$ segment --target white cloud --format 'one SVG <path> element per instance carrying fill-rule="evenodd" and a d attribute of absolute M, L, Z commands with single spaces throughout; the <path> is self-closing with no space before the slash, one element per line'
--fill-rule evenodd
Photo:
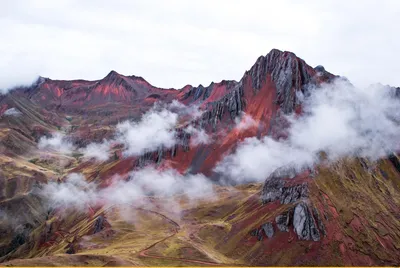
<path fill-rule="evenodd" d="M 189 126 L 185 128 L 185 131 L 190 134 L 191 134 L 190 143 L 192 146 L 196 146 L 202 144 L 208 144 L 211 142 L 211 138 L 210 137 L 206 132 L 205 130 L 200 128 L 196 128 L 191 125 L 189 125 Z"/>
<path fill-rule="evenodd" d="M 289 137 L 285 140 L 276 141 L 267 136 L 260 140 L 254 137 L 246 139 L 233 154 L 228 156 L 216 166 L 215 171 L 225 175 L 229 180 L 237 182 L 250 181 L 260 181 L 265 179 L 276 169 L 282 167 L 293 167 L 298 170 L 308 167 L 318 163 L 318 153 L 324 150 L 328 155 L 328 159 L 334 161 L 341 157 L 354 156 L 360 156 L 375 160 L 400 149 L 398 138 L 400 131 L 400 100 L 394 97 L 393 89 L 377 85 L 364 89 L 352 86 L 341 80 L 337 80 L 334 84 L 326 85 L 319 89 L 315 89 L 309 98 L 305 98 L 303 104 L 304 115 L 297 117 L 291 116 L 287 118 L 291 123 L 289 130 Z"/>
<path fill-rule="evenodd" d="M 257 126 L 257 122 L 250 116 L 243 112 L 241 116 L 240 117 L 236 117 L 235 120 L 236 125 L 235 128 L 241 131 Z"/>
<path fill-rule="evenodd" d="M 38 193 L 42 196 L 45 197 L 51 207 L 66 206 L 72 208 L 80 209 L 84 209 L 91 205 L 95 204 L 99 199 L 99 197 L 97 189 L 97 185 L 93 183 L 87 182 L 82 174 L 78 173 L 72 173 L 67 176 L 64 182 L 60 183 L 58 182 L 52 181 L 44 185 L 44 187 L 40 189 Z"/>
<path fill-rule="evenodd" d="M 18 116 L 23 114 L 16 108 L 9 108 L 11 109 L 7 109 L 4 113 L 3 115 L 14 116 Z"/>
<path fill-rule="evenodd" d="M 204 112 L 197 104 L 192 104 L 189 106 L 187 106 L 180 102 L 176 100 L 174 100 L 169 104 L 167 105 L 167 109 L 182 116 L 190 116 L 191 120 L 192 121 L 193 121 L 201 117 Z"/>
<path fill-rule="evenodd" d="M 48 149 L 53 150 L 60 153 L 68 154 L 72 153 L 75 149 L 74 145 L 70 142 L 64 134 L 57 132 L 53 133 L 51 137 L 41 137 L 38 144 L 38 148 L 41 149 Z"/>
<path fill-rule="evenodd" d="M 140 122 L 134 122 L 126 121 L 117 125 L 117 140 L 125 145 L 124 155 L 133 156 L 141 155 L 147 151 L 153 151 L 162 146 L 166 148 L 170 148 L 176 144 L 176 134 L 175 127 L 178 121 L 178 114 L 172 112 L 166 109 L 159 111 L 154 108 L 142 116 Z"/>
<path fill-rule="evenodd" d="M 83 153 L 85 158 L 95 159 L 99 161 L 105 161 L 109 159 L 110 143 L 118 143 L 124 145 L 123 156 L 137 156 L 150 151 L 155 151 L 161 147 L 170 148 L 178 143 L 176 129 L 179 123 L 187 124 L 199 118 L 203 112 L 196 106 L 187 106 L 175 100 L 171 103 L 167 104 L 157 103 L 136 122 L 128 120 L 118 124 L 116 127 L 116 134 L 114 138 L 110 140 L 105 140 L 101 143 L 92 143 L 79 151 Z M 202 129 L 195 128 L 191 125 L 185 128 L 186 131 L 192 134 L 191 143 L 194 145 L 209 143 L 210 139 L 207 133 Z"/>
<path fill-rule="evenodd" d="M 240 144 L 234 154 L 232 154 L 226 157 L 216 166 L 215 171 L 224 175 L 227 183 L 243 183 L 255 181 L 262 181 L 271 173 L 276 169 L 282 166 L 290 166 L 299 169 L 303 168 L 314 163 L 313 155 L 304 150 L 293 147 L 289 143 L 281 141 L 276 141 L 269 137 L 265 137 L 260 140 L 254 137 L 245 139 L 243 143 Z"/>
<path fill-rule="evenodd" d="M 96 204 L 102 204 L 108 206 L 130 204 L 138 206 L 142 206 L 147 205 L 144 199 L 145 196 L 168 197 L 172 197 L 176 195 L 182 195 L 192 201 L 214 195 L 214 191 L 212 183 L 204 176 L 200 174 L 192 175 L 183 175 L 172 169 L 163 171 L 159 171 L 151 167 L 148 167 L 141 170 L 131 172 L 130 176 L 130 180 L 126 181 L 117 176 L 114 178 L 114 182 L 106 188 L 99 188 L 97 184 L 93 182 L 87 182 L 82 174 L 73 173 L 69 174 L 65 181 L 61 183 L 53 182 L 46 183 L 40 191 L 40 194 L 48 200 L 50 204 L 57 206 L 65 206 L 78 209 L 83 209 Z"/>
<path fill-rule="evenodd" d="M 101 143 L 91 143 L 85 147 L 78 150 L 82 153 L 84 158 L 89 159 L 94 159 L 100 161 L 105 161 L 109 159 L 110 147 L 110 142 L 106 140 Z"/>
<path fill-rule="evenodd" d="M 394 97 L 393 90 L 380 85 L 376 85 L 365 88 L 354 87 L 343 81 L 339 80 L 331 85 L 325 85 L 323 89 L 315 91 L 304 104 L 305 115 L 298 120 L 292 122 L 291 133 L 289 139 L 292 144 L 300 148 L 305 148 L 314 153 L 320 150 L 326 151 L 332 159 L 352 155 L 357 155 L 374 159 L 381 157 L 394 150 L 399 146 L 397 139 L 400 128 L 399 124 L 400 114 L 400 100 Z"/>

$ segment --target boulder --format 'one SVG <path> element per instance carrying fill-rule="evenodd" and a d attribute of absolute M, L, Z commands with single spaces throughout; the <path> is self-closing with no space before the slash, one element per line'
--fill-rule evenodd
<path fill-rule="evenodd" d="M 103 216 L 99 216 L 99 218 L 98 216 L 95 222 L 94 229 L 93 233 L 95 234 L 99 232 L 103 229 L 103 225 L 105 220 Z"/>
<path fill-rule="evenodd" d="M 302 202 L 295 206 L 294 212 L 293 221 L 294 230 L 300 240 L 308 240 L 319 241 L 321 237 L 319 232 L 318 227 L 312 214 L 307 204 Z"/>
<path fill-rule="evenodd" d="M 275 219 L 277 226 L 278 229 L 283 232 L 289 232 L 290 215 L 290 211 L 288 211 L 282 214 L 277 216 Z"/>
<path fill-rule="evenodd" d="M 267 223 L 262 225 L 261 227 L 265 234 L 268 238 L 272 238 L 274 234 L 274 230 L 273 226 L 271 222 L 269 222 Z"/>

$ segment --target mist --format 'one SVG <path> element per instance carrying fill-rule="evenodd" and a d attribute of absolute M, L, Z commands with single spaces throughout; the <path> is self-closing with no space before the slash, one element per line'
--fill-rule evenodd
<path fill-rule="evenodd" d="M 240 116 L 235 118 L 235 128 L 240 131 L 241 131 L 257 126 L 257 122 L 249 115 L 243 112 L 242 112 Z"/>
<path fill-rule="evenodd" d="M 59 132 L 55 132 L 57 133 L 53 133 L 51 137 L 41 137 L 38 143 L 38 148 L 41 149 L 47 149 L 60 153 L 66 154 L 70 154 L 76 149 L 74 145 L 68 140 L 67 136 Z"/>
<path fill-rule="evenodd" d="M 191 135 L 190 141 L 190 145 L 192 146 L 196 146 L 202 144 L 209 144 L 212 140 L 210 136 L 211 135 L 208 135 L 204 129 L 200 128 L 196 128 L 192 125 L 190 125 L 183 130 Z"/>
<path fill-rule="evenodd" d="M 353 86 L 345 80 L 338 79 L 332 83 L 311 90 L 311 94 L 303 96 L 300 92 L 298 98 L 302 104 L 303 113 L 299 115 L 286 115 L 285 119 L 289 122 L 288 135 L 286 139 L 277 140 L 268 135 L 262 138 L 250 137 L 241 142 L 234 152 L 221 160 L 213 170 L 219 174 L 225 184 L 237 184 L 264 180 L 274 171 L 279 168 L 290 168 L 299 172 L 320 163 L 319 153 L 326 152 L 328 161 L 332 162 L 344 157 L 364 157 L 374 161 L 400 148 L 398 139 L 400 114 L 400 102 L 396 95 L 395 89 L 377 84 L 364 89 Z M 98 185 L 86 182 L 82 175 L 70 175 L 66 181 L 60 184 L 50 183 L 45 187 L 44 193 L 53 203 L 77 207 L 87 204 L 106 203 L 104 204 L 140 203 L 140 199 L 146 196 L 169 197 L 179 194 L 186 195 L 189 199 L 202 197 L 212 192 L 212 185 L 204 175 L 183 175 L 175 170 L 158 171 L 150 166 L 138 171 L 132 171 L 128 181 L 115 177 L 111 185 L 103 189 L 98 189 Z M 199 108 L 187 107 L 175 101 L 169 105 L 157 104 L 137 122 L 126 121 L 117 125 L 115 138 L 98 143 L 93 143 L 80 150 L 86 157 L 104 161 L 109 158 L 110 144 L 116 142 L 124 145 L 123 156 L 138 156 L 149 150 L 156 150 L 161 146 L 168 149 L 178 143 L 176 129 L 184 124 L 183 130 L 191 134 L 191 144 L 208 144 L 212 139 L 203 129 L 195 128 L 190 121 L 181 121 L 190 113 L 197 112 Z M 74 148 L 62 134 L 56 133 L 50 138 L 42 138 L 39 143 L 39 147 L 50 148 L 69 153 Z M 250 115 L 244 114 L 236 122 L 235 128 L 241 130 L 255 126 L 255 122 Z"/>
<path fill-rule="evenodd" d="M 12 107 L 14 108 L 7 109 L 3 114 L 3 115 L 12 116 L 18 116 L 22 115 L 22 112 L 18 110 L 19 109 Z"/>
<path fill-rule="evenodd" d="M 180 124 L 184 125 L 183 131 L 191 134 L 191 145 L 208 144 L 212 140 L 203 129 L 195 127 L 190 123 L 199 118 L 203 113 L 198 106 L 187 106 L 175 100 L 168 104 L 155 103 L 153 107 L 140 118 L 138 122 L 127 120 L 117 124 L 115 137 L 109 140 L 105 140 L 100 143 L 91 143 L 87 146 L 78 150 L 83 154 L 85 158 L 92 159 L 99 161 L 105 161 L 109 159 L 110 155 L 110 146 L 112 143 L 123 144 L 123 157 L 136 156 L 140 156 L 146 152 L 158 150 L 161 147 L 168 149 L 180 143 L 177 137 L 177 128 Z"/>
<path fill-rule="evenodd" d="M 124 180 L 118 175 L 114 176 L 110 185 L 104 188 L 100 188 L 98 184 L 94 182 L 88 182 L 82 174 L 78 173 L 72 173 L 67 176 L 64 182 L 59 183 L 54 181 L 44 184 L 39 194 L 45 198 L 49 204 L 81 210 L 85 210 L 90 206 L 97 205 L 114 206 L 131 204 L 140 207 L 142 207 L 150 204 L 146 202 L 145 197 L 154 196 L 158 198 L 178 196 L 184 197 L 190 201 L 194 201 L 214 194 L 213 185 L 204 175 L 200 174 L 192 175 L 183 175 L 172 169 L 161 171 L 155 169 L 151 167 L 147 167 L 137 171 L 132 171 L 129 175 L 129 180 Z"/>
<path fill-rule="evenodd" d="M 176 144 L 176 138 L 175 127 L 178 121 L 178 114 L 172 112 L 166 109 L 156 112 L 153 110 L 143 115 L 141 121 L 137 123 L 136 122 L 126 121 L 117 125 L 117 140 L 121 142 L 125 148 L 123 154 L 126 156 L 137 156 L 143 154 L 146 150 L 153 151 L 162 146 L 166 148 L 170 148 Z"/>
<path fill-rule="evenodd" d="M 93 159 L 97 161 L 106 161 L 110 158 L 109 153 L 110 155 L 110 148 L 111 144 L 109 141 L 105 140 L 103 142 L 99 143 L 91 143 L 85 147 L 79 149 L 79 152 L 82 153 L 84 158 L 87 159 Z"/>
<path fill-rule="evenodd" d="M 291 123 L 288 132 L 288 138 L 284 140 L 274 140 L 270 137 L 265 137 L 258 139 L 254 137 L 248 138 L 241 143 L 233 154 L 229 155 L 216 165 L 214 171 L 222 175 L 225 179 L 236 183 L 254 181 L 264 181 L 276 168 L 293 168 L 300 171 L 318 164 L 320 160 L 318 155 L 321 151 L 327 153 L 327 160 L 332 162 L 344 157 L 364 157 L 373 161 L 385 156 L 394 151 L 400 149 L 398 136 L 400 132 L 400 100 L 396 96 L 395 89 L 380 85 L 374 85 L 367 88 L 354 87 L 345 80 L 338 79 L 333 84 L 325 84 L 320 88 L 312 89 L 311 95 L 307 97 L 301 96 L 303 112 L 300 116 L 290 115 L 285 118 Z"/>
<path fill-rule="evenodd" d="M 9 72 L 10 66 L 8 66 L 4 69 L 8 70 L 5 72 L 1 72 L 0 77 L 0 95 L 5 94 L 14 89 L 14 88 L 31 86 L 37 80 L 39 76 L 38 73 L 28 69 L 20 68 L 22 66 L 12 66 L 16 68 L 11 70 L 13 72 Z"/>

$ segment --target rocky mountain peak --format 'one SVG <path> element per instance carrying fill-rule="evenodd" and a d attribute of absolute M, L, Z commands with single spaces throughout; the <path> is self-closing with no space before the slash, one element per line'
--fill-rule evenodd
<path fill-rule="evenodd" d="M 114 81 L 121 78 L 123 76 L 121 75 L 115 71 L 113 70 L 112 70 L 107 74 L 108 75 L 101 80 L 103 81 L 107 81 L 109 82 Z"/>
<path fill-rule="evenodd" d="M 249 76 L 251 78 L 253 90 L 258 91 L 264 86 L 268 76 L 275 85 L 277 95 L 276 102 L 284 113 L 290 113 L 294 111 L 296 100 L 296 91 L 306 92 L 310 85 L 315 85 L 323 81 L 327 81 L 335 76 L 326 71 L 322 66 L 315 69 L 310 66 L 303 60 L 295 55 L 294 53 L 286 51 L 281 51 L 277 49 L 272 49 L 266 56 L 260 56 L 250 70 L 245 73 L 245 76 Z M 324 75 L 317 79 L 316 74 L 323 71 Z"/>

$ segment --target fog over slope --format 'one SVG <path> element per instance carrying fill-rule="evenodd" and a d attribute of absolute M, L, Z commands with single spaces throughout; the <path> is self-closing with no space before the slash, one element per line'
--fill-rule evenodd
<path fill-rule="evenodd" d="M 228 156 L 216 166 L 215 170 L 227 178 L 228 183 L 231 179 L 238 183 L 246 181 L 262 181 L 274 170 L 281 167 L 294 168 L 299 171 L 312 166 L 320 162 L 318 155 L 321 151 L 327 153 L 328 160 L 334 161 L 342 157 L 358 156 L 376 160 L 400 149 L 398 135 L 400 131 L 400 100 L 396 96 L 396 89 L 379 85 L 374 85 L 367 88 L 354 87 L 345 80 L 338 79 L 332 84 L 325 84 L 320 88 L 312 90 L 310 96 L 302 97 L 303 101 L 302 106 L 303 114 L 286 116 L 290 124 L 287 139 L 275 140 L 268 136 L 258 139 L 254 137 L 246 139 L 243 143 L 239 145 L 235 153 Z"/>
<path fill-rule="evenodd" d="M 223 178 L 225 184 L 238 184 L 257 181 L 264 181 L 276 168 L 293 168 L 299 172 L 321 162 L 320 153 L 325 152 L 328 158 L 323 160 L 332 162 L 344 157 L 365 157 L 373 161 L 385 156 L 399 149 L 398 133 L 400 133 L 400 101 L 395 95 L 395 89 L 378 85 L 363 89 L 352 86 L 347 80 L 337 79 L 333 84 L 325 84 L 319 88 L 313 88 L 308 96 L 298 96 L 302 101 L 303 113 L 299 115 L 289 115 L 285 118 L 290 122 L 287 139 L 276 140 L 269 136 L 260 138 L 250 137 L 239 144 L 235 151 L 217 164 L 214 170 Z M 110 204 L 135 201 L 149 193 L 157 195 L 171 195 L 182 193 L 191 198 L 199 198 L 212 194 L 211 181 L 201 174 L 195 175 L 182 175 L 172 169 L 162 171 L 148 167 L 137 171 L 132 171 L 133 180 L 126 182 L 118 182 L 104 189 L 98 189 L 94 183 L 86 183 L 80 174 L 70 175 L 66 181 L 60 184 L 54 183 L 47 184 L 44 189 L 44 195 L 54 203 L 81 207 L 85 204 L 93 204 L 100 201 Z M 142 116 L 139 122 L 126 121 L 117 125 L 117 134 L 113 140 L 106 140 L 102 143 L 92 143 L 80 150 L 85 157 L 105 161 L 109 158 L 109 149 L 112 142 L 124 144 L 123 157 L 137 156 L 147 151 L 152 151 L 161 146 L 169 148 L 177 143 L 175 127 L 178 123 L 180 116 L 195 113 L 194 119 L 201 115 L 200 111 L 175 102 L 168 106 L 156 104 L 153 109 Z M 64 153 L 71 153 L 74 148 L 61 134 L 57 133 L 51 138 L 42 138 L 39 143 L 39 148 L 50 147 Z M 192 142 L 206 144 L 211 137 L 202 129 L 197 129 L 189 124 L 185 131 L 195 134 Z M 243 130 L 254 124 L 254 120 L 244 113 L 241 120 L 236 120 L 236 128 Z"/>

